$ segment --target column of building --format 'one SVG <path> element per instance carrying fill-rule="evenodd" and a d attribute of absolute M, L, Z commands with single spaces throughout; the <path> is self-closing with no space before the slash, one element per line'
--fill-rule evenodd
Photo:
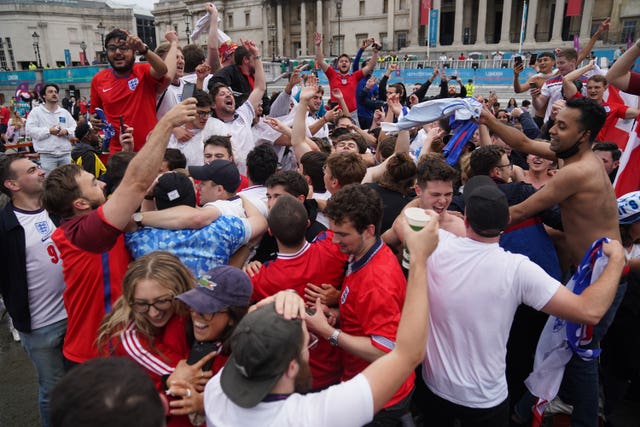
<path fill-rule="evenodd" d="M 525 43 L 535 43 L 536 41 L 535 36 L 537 18 L 538 0 L 530 0 L 528 9 L 527 24 L 525 35 Z"/>
<path fill-rule="evenodd" d="M 590 33 L 591 29 L 592 11 L 593 11 L 594 1 L 592 0 L 585 0 L 583 4 L 583 11 L 581 20 L 580 35 L 580 39 L 586 40 L 591 38 L 591 34 Z"/>
<path fill-rule="evenodd" d="M 456 0 L 455 9 L 454 32 L 453 45 L 461 45 L 462 43 L 463 14 L 464 0 Z"/>
<path fill-rule="evenodd" d="M 276 16 L 277 38 L 277 55 L 284 56 L 283 34 L 284 30 L 283 19 L 282 6 L 282 2 L 278 0 L 276 11 Z"/>
<path fill-rule="evenodd" d="M 503 0 L 502 17 L 501 32 L 500 39 L 500 43 L 510 43 L 510 29 L 512 6 L 512 0 Z"/>
<path fill-rule="evenodd" d="M 552 33 L 551 42 L 562 42 L 562 32 L 564 12 L 564 0 L 556 0 L 556 4 L 554 17 Z"/>
<path fill-rule="evenodd" d="M 478 19 L 476 40 L 476 44 L 480 44 L 482 45 L 486 43 L 485 35 L 486 33 L 486 27 L 487 5 L 487 0 L 479 0 L 478 15 Z"/>
<path fill-rule="evenodd" d="M 388 45 L 384 47 L 391 51 L 395 50 L 394 24 L 395 14 L 395 0 L 388 0 L 387 27 L 386 32 L 387 30 L 387 35 Z"/>
<path fill-rule="evenodd" d="M 301 0 L 301 13 L 300 11 L 301 29 L 300 40 L 301 44 L 301 55 L 306 56 L 308 51 L 307 46 L 307 38 L 306 15 L 306 5 L 305 0 Z"/>
<path fill-rule="evenodd" d="M 421 10 L 420 5 L 420 0 L 411 0 L 410 17 L 409 39 L 411 47 L 419 46 L 419 31 Z"/>

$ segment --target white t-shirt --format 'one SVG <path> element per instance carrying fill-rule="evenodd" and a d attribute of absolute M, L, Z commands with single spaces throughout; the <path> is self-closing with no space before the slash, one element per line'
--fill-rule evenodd
<path fill-rule="evenodd" d="M 156 101 L 156 114 L 158 120 L 162 118 L 169 110 L 182 101 L 182 93 L 184 89 L 184 83 L 179 79 L 179 85 L 175 85 L 171 84 L 167 87 L 166 91 L 159 95 Z"/>
<path fill-rule="evenodd" d="M 322 212 L 318 212 L 317 214 L 316 221 L 317 221 L 326 227 L 329 228 L 329 221 L 325 214 Z M 314 192 L 313 195 L 313 199 L 322 200 L 327 200 L 331 197 L 331 193 L 328 191 L 323 192 L 325 193 L 318 193 Z"/>
<path fill-rule="evenodd" d="M 204 208 L 212 206 L 217 208 L 222 215 L 234 216 L 240 218 L 246 218 L 246 214 L 243 206 L 242 201 L 238 196 L 229 200 L 218 200 L 211 202 L 207 203 L 202 207 Z"/>
<path fill-rule="evenodd" d="M 214 135 L 231 136 L 231 142 L 235 161 L 241 174 L 246 175 L 246 159 L 247 155 L 255 146 L 254 136 L 251 128 L 255 113 L 251 103 L 247 101 L 242 104 L 236 111 L 236 117 L 230 122 L 225 122 L 213 117 L 208 120 L 203 131 L 203 141 Z"/>
<path fill-rule="evenodd" d="M 285 400 L 281 400 L 270 402 L 261 402 L 257 406 L 248 409 L 237 406 L 225 395 L 220 385 L 220 379 L 221 371 L 206 384 L 204 395 L 204 403 L 207 427 L 243 426 L 284 427 L 290 426 L 295 427 L 303 426 L 308 427 L 346 427 L 361 426 L 373 420 L 373 399 L 370 387 L 364 375 L 360 374 L 349 381 L 336 385 L 317 393 L 311 393 L 304 395 L 294 393 Z"/>
<path fill-rule="evenodd" d="M 62 262 L 59 251 L 50 237 L 56 228 L 55 224 L 51 220 L 46 210 L 30 211 L 30 212 L 14 209 L 15 214 L 25 233 L 25 248 L 29 306 L 31 317 L 31 326 L 33 330 L 52 324 L 67 318 L 62 297 L 65 286 L 62 270 Z"/>
<path fill-rule="evenodd" d="M 198 84 L 197 83 L 197 76 L 195 72 L 184 75 L 180 78 L 181 84 L 186 83 Z M 209 93 L 208 84 L 209 81 L 213 75 L 214 74 L 209 74 L 204 78 L 203 83 L 202 90 L 208 93 Z"/>
<path fill-rule="evenodd" d="M 264 185 L 253 185 L 241 191 L 237 194 L 249 200 L 260 212 L 266 218 L 268 217 L 267 194 L 266 195 L 267 189 Z"/>
<path fill-rule="evenodd" d="M 440 229 L 438 246 L 428 261 L 427 275 L 429 294 L 429 328 L 426 353 L 423 365 L 423 378 L 431 391 L 442 398 L 459 405 L 476 408 L 490 408 L 503 402 L 508 395 L 505 373 L 506 344 L 515 312 L 520 303 L 524 303 L 538 310 L 545 306 L 561 285 L 541 268 L 522 255 L 507 252 L 496 243 L 483 243 L 467 238 L 458 237 Z"/>
<path fill-rule="evenodd" d="M 168 143 L 167 148 L 173 148 L 178 149 L 185 155 L 187 162 L 187 167 L 194 166 L 200 166 L 204 165 L 204 157 L 203 152 L 204 148 L 203 137 L 203 133 L 201 129 L 194 128 L 187 130 L 194 135 L 192 138 L 184 142 L 180 142 L 172 133 Z"/>

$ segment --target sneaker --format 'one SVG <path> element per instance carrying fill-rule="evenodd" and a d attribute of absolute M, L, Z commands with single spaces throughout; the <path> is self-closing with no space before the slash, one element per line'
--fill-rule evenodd
<path fill-rule="evenodd" d="M 14 341 L 17 342 L 21 342 L 19 332 L 14 328 L 12 327 L 10 330 Z"/>

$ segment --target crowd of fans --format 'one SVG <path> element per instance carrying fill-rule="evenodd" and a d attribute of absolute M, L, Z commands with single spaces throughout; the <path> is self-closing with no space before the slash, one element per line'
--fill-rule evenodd
<path fill-rule="evenodd" d="M 640 40 L 621 55 L 606 73 L 591 62 L 577 69 L 585 54 L 570 48 L 537 54 L 535 75 L 521 83 L 522 62 L 515 62 L 514 92 L 531 96 L 519 105 L 513 97 L 503 108 L 494 93 L 483 94 L 437 67 L 427 81 L 412 88 L 390 81 L 398 65 L 391 61 L 379 82 L 372 75 L 381 46 L 373 39 L 365 40 L 354 58 L 342 53 L 333 67 L 324 61 L 321 33 L 314 36 L 317 71 L 294 70 L 283 92 L 268 94 L 260 50 L 253 41 L 219 40 L 217 9 L 209 3 L 207 53 L 196 44 L 180 47 L 176 32 L 167 30 L 166 41 L 153 53 L 138 37 L 116 29 L 104 37 L 109 68 L 93 77 L 90 109 L 60 107 L 57 84 L 44 83 L 41 102 L 23 121 L 16 114 L 1 133 L 7 142 L 26 129 L 38 155 L 4 154 L 0 160 L 0 189 L 9 200 L 0 214 L 0 290 L 18 336 L 37 371 L 42 426 L 110 425 L 189 426 L 285 425 L 354 426 L 438 425 L 485 426 L 530 425 L 556 395 L 572 407 L 572 426 L 597 426 L 600 384 L 607 424 L 614 427 L 616 406 L 638 374 L 639 335 L 629 325 L 637 324 L 640 192 L 616 195 L 614 188 L 622 151 L 638 137 L 640 75 L 629 70 L 640 55 Z M 423 211 L 423 226 L 409 226 L 404 214 L 409 207 Z M 329 87 L 318 85 L 318 72 L 327 76 Z M 362 64 L 359 58 L 370 48 L 370 58 Z M 136 51 L 146 62 L 135 62 Z"/>

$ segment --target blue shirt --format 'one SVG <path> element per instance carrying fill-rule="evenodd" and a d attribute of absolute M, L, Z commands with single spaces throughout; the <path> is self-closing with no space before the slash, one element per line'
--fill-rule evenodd
<path fill-rule="evenodd" d="M 134 232 L 126 233 L 125 238 L 126 245 L 134 259 L 151 252 L 162 250 L 167 251 L 175 255 L 193 272 L 196 277 L 200 277 L 213 267 L 228 264 L 230 256 L 243 245 L 248 242 L 252 234 L 251 226 L 248 220 L 232 216 L 223 215 L 209 225 L 199 229 L 190 229 L 172 230 L 149 227 L 145 227 Z"/>

